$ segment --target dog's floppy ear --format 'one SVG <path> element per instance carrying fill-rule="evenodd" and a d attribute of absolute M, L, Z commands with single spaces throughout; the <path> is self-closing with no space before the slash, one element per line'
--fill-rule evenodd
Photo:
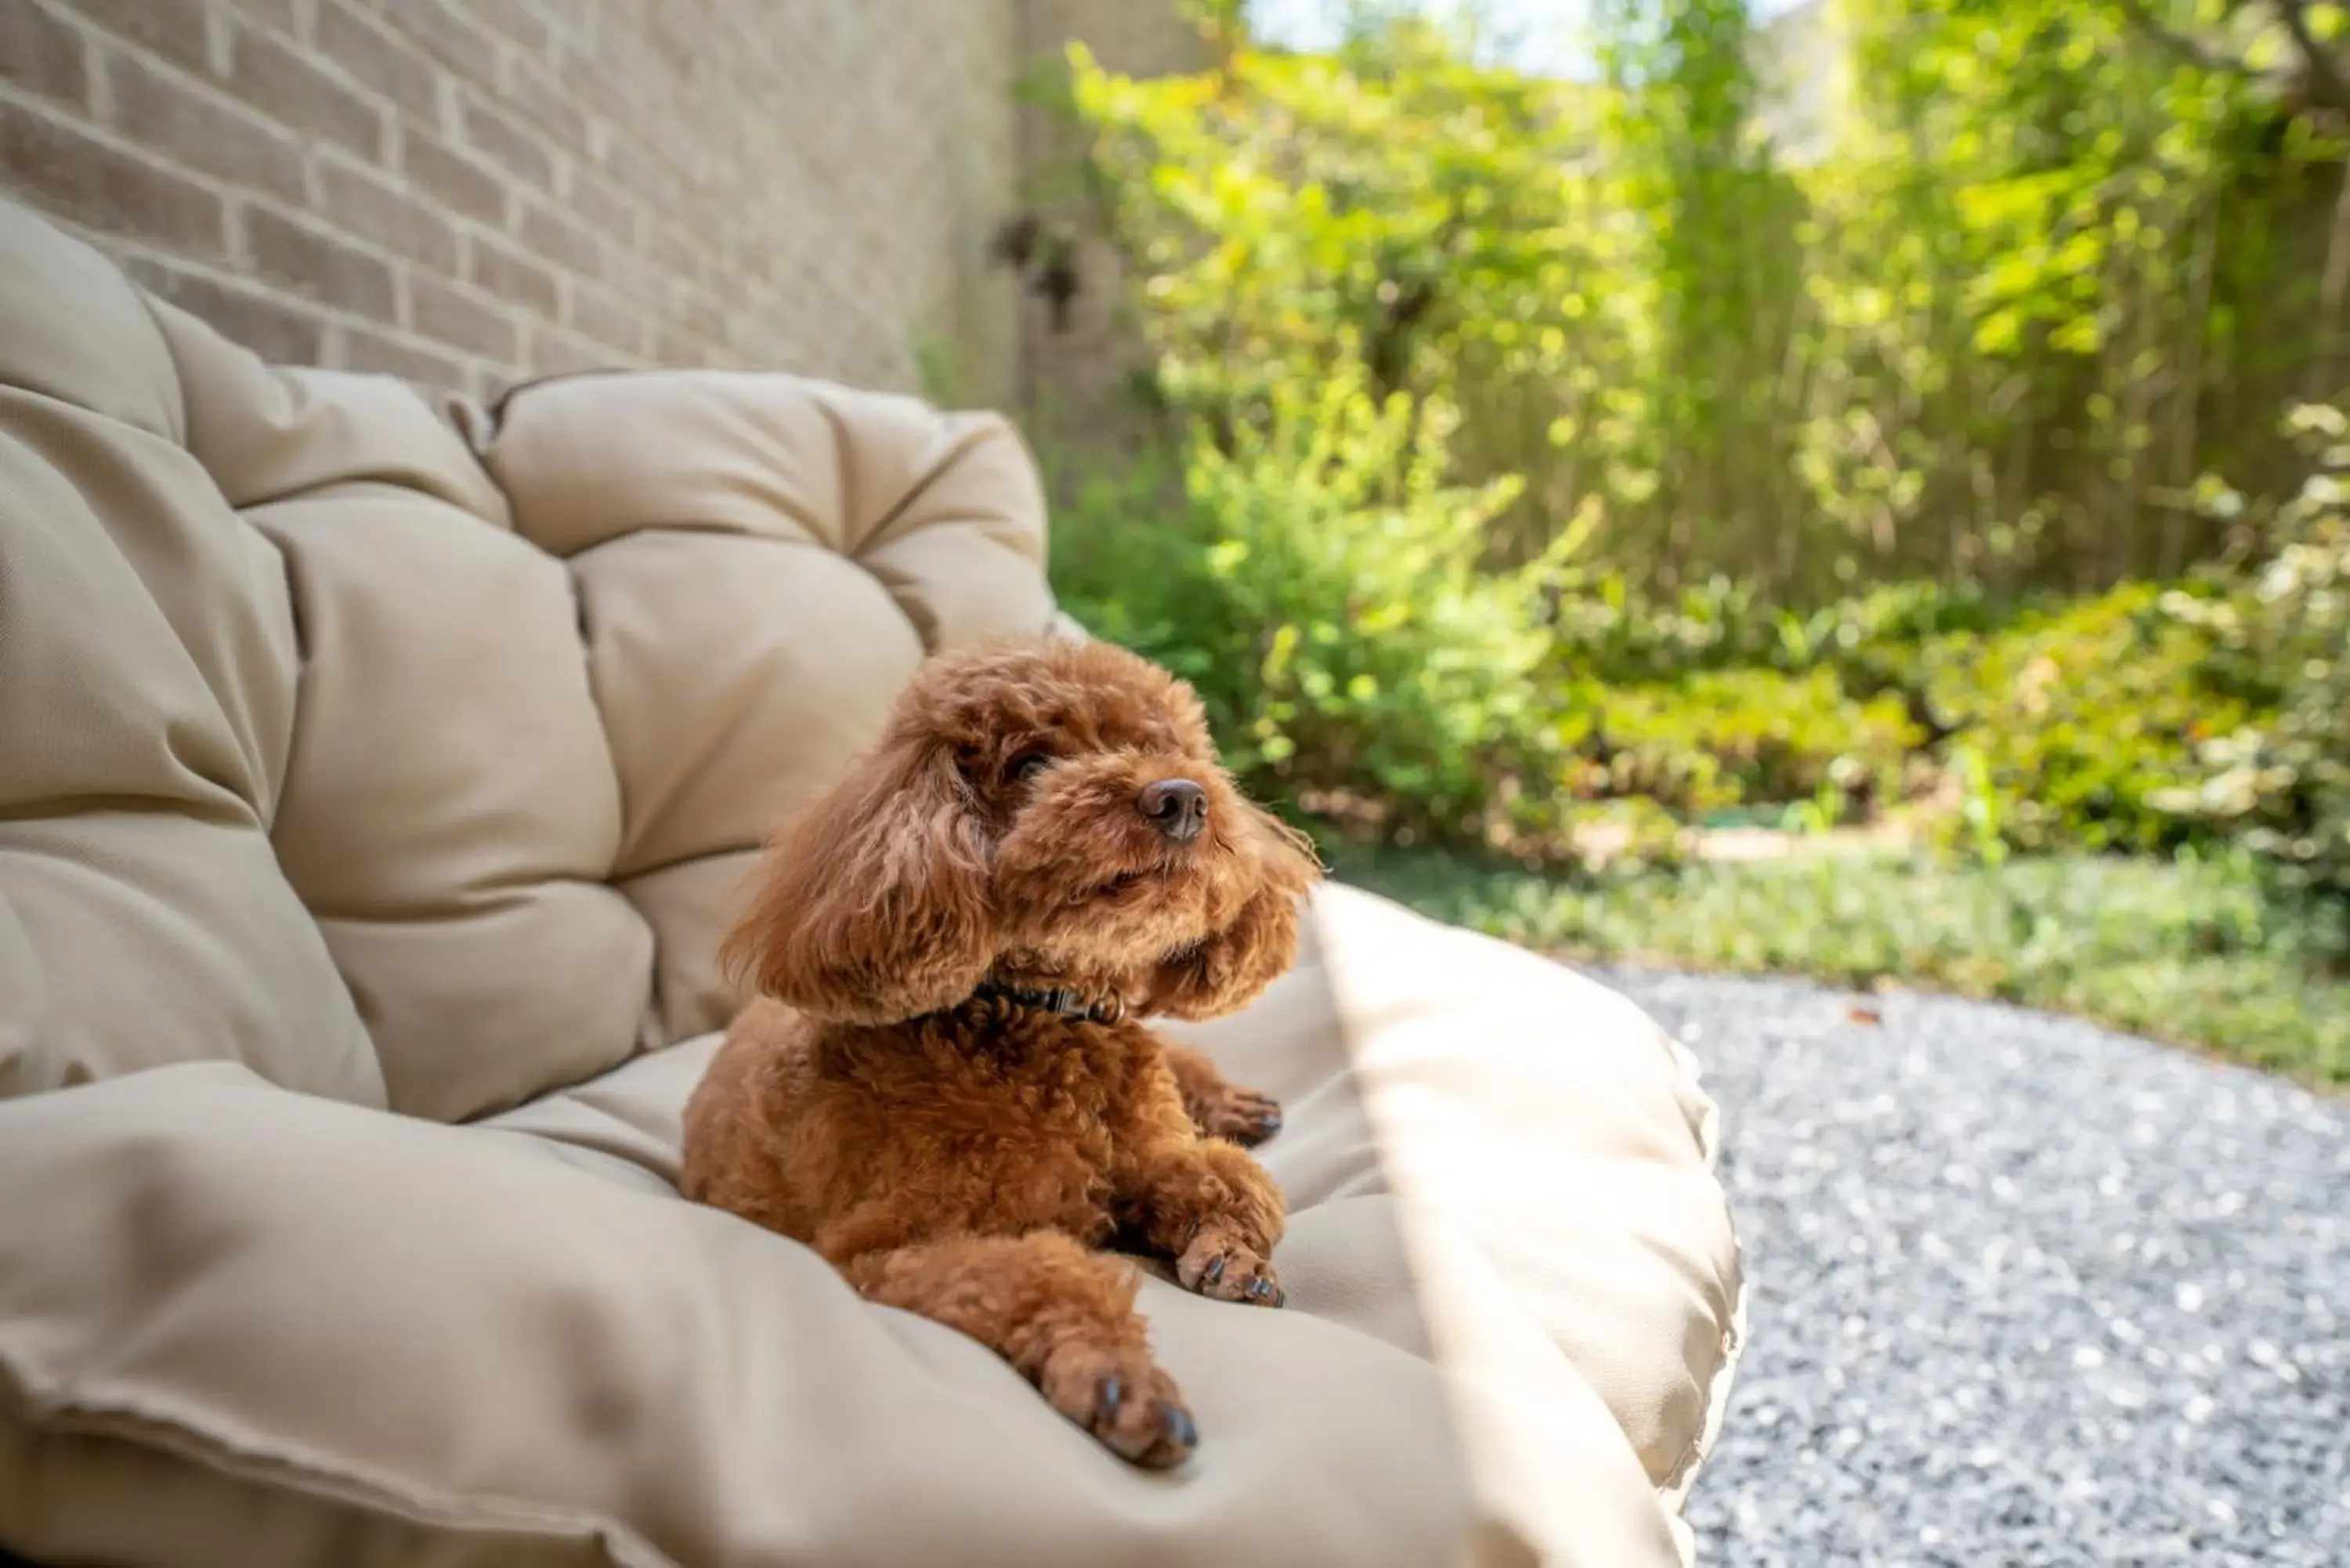
<path fill-rule="evenodd" d="M 1253 805 L 1248 807 L 1255 835 L 1259 870 L 1258 882 L 1231 920 L 1200 945 L 1176 960 L 1159 965 L 1152 979 L 1148 1004 L 1150 1011 L 1185 1019 L 1201 1019 L 1230 1012 L 1253 1000 L 1295 961 L 1300 901 L 1323 870 L 1309 838 Z"/>
<path fill-rule="evenodd" d="M 814 1015 L 848 1023 L 891 1023 L 959 1002 L 979 984 L 994 958 L 987 885 L 987 846 L 951 759 L 941 748 L 900 736 L 858 760 L 839 785 L 784 823 L 767 848 L 754 900 L 721 946 L 721 959 L 730 979 Z"/>

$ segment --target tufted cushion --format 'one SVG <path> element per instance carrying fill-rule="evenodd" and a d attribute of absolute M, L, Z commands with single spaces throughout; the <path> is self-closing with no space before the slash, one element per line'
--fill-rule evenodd
<path fill-rule="evenodd" d="M 271 542 L 241 522 L 184 441 L 189 412 L 169 345 L 142 297 L 92 254 L 12 207 L 0 205 L 0 1096 L 20 1095 L 181 1061 L 239 1061 L 284 1087 L 380 1106 L 383 1075 L 319 932 L 279 869 L 270 841 L 294 748 L 299 651 L 284 565 Z"/>
<path fill-rule="evenodd" d="M 526 388 L 505 401 L 485 462 L 512 499 L 519 532 L 569 561 L 587 645 L 587 665 L 627 805 L 613 875 L 660 938 L 648 1045 L 721 1026 L 735 1003 L 713 967 L 714 939 L 763 837 L 786 805 L 821 788 L 876 732 L 889 703 L 928 650 L 1047 628 L 1054 607 L 1043 580 L 1042 498 L 1019 439 L 994 415 L 942 415 L 917 402 L 779 376 L 697 372 L 564 378 Z"/>
<path fill-rule="evenodd" d="M 1302 961 L 1250 1014 L 1184 1033 L 1288 1104 L 1288 1125 L 1263 1153 L 1295 1208 L 1280 1256 L 1291 1304 L 1280 1314 L 1233 1309 L 1145 1279 L 1154 1339 L 1199 1413 L 1204 1447 L 1177 1477 L 1139 1476 L 1053 1413 L 990 1354 L 929 1322 L 866 1307 L 813 1255 L 674 1198 L 681 1105 L 716 1042 L 707 1036 L 464 1130 L 436 1127 L 279 1095 L 232 1068 L 199 1066 L 0 1108 L 0 1145 L 57 1202 L 0 1220 L 0 1364 L 42 1423 L 10 1422 L 0 1377 L 0 1542 L 16 1476 L 71 1480 L 16 1539 L 58 1560 L 256 1568 L 370 1562 L 696 1564 L 795 1561 L 1051 1568 L 1147 1561 L 1181 1568 L 1556 1564 L 1667 1568 L 1689 1550 L 1674 1505 L 1715 1429 L 1735 1315 L 1735 1256 L 1711 1175 L 1712 1116 L 1679 1052 L 1628 1002 L 1552 964 L 1338 887 L 1318 897 Z M 300 1303 L 256 1337 L 254 1304 Z M 151 1288 L 129 1297 L 109 1282 L 137 1270 Z M 63 1266 L 16 1267 L 48 1248 Z"/>
<path fill-rule="evenodd" d="M 987 1352 L 935 1324 L 862 1304 L 806 1250 L 676 1198 L 681 1108 L 733 1005 L 712 957 L 754 843 L 780 811 L 833 776 L 928 649 L 1050 626 L 1040 499 L 1027 455 L 1003 422 L 776 375 L 654 373 L 569 378 L 523 388 L 493 411 L 373 378 L 268 369 L 24 214 L 0 205 L 0 1191 L 40 1199 L 0 1203 L 0 1553 L 147 1568 L 783 1563 L 1518 1564 L 1664 1568 L 1690 1551 L 1678 1510 L 1717 1425 L 1739 1331 L 1739 1261 L 1713 1169 L 1714 1118 L 1689 1059 L 1629 1003 L 1558 967 L 1338 887 L 1316 896 L 1302 962 L 1244 1015 L 1182 1031 L 1289 1109 L 1263 1158 L 1292 1199 L 1284 1313 L 1242 1312 L 1145 1280 L 1154 1338 L 1200 1413 L 1206 1445 L 1180 1473 L 1142 1476 L 1054 1415 Z"/>
<path fill-rule="evenodd" d="M 285 874 L 316 919 L 374 1044 L 391 1108 L 446 1121 L 481 1116 L 723 1023 L 733 1003 L 709 957 L 751 853 L 784 807 L 830 776 L 876 730 L 889 701 L 931 646 L 1045 628 L 1053 610 L 1039 575 L 1044 539 L 1032 466 L 1003 421 L 775 375 L 685 373 L 574 377 L 520 389 L 494 419 L 466 409 L 454 421 L 385 378 L 268 368 L 183 314 L 155 306 L 192 408 L 188 450 L 246 521 L 245 548 L 282 558 L 279 616 L 299 630 L 301 669 L 273 836 Z"/>

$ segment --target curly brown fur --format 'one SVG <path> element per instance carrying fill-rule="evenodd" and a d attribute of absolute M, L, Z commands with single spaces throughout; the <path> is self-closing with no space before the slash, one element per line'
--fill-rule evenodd
<path fill-rule="evenodd" d="M 881 738 L 838 786 L 782 826 L 724 956 L 759 994 L 736 1022 L 685 1112 L 684 1192 L 813 1246 L 867 1298 L 926 1315 L 990 1345 L 1055 1406 L 1124 1457 L 1153 1467 L 1180 1462 L 1197 1439 L 1180 1390 L 1151 1357 L 1131 1267 L 1104 1250 L 1114 1241 L 1170 1259 L 1184 1287 L 1222 1300 L 1277 1307 L 1284 1297 L 1271 1258 L 1285 1220 L 1282 1194 L 1244 1148 L 1278 1130 L 1278 1106 L 1224 1081 L 1204 1056 L 1167 1044 L 1136 1020 L 1148 1013 L 1204 1018 L 1244 1005 L 1295 959 L 1299 900 L 1319 872 L 1304 839 L 1243 798 L 1218 761 L 1196 696 L 1162 669 L 1106 644 L 1014 644 L 931 661 L 900 699 Z M 1085 999 L 1076 1015 L 1034 994 L 1055 989 Z"/>

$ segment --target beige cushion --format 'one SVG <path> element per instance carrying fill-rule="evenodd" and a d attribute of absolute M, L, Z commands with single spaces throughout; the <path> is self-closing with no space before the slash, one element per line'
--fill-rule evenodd
<path fill-rule="evenodd" d="M 372 1039 L 391 1109 L 448 1121 L 484 1115 L 723 1023 L 734 1003 L 711 961 L 717 932 L 766 827 L 874 734 L 894 694 L 929 649 L 1048 626 L 1040 502 L 1025 451 L 1003 422 L 777 375 L 673 373 L 565 378 L 521 389 L 493 420 L 473 410 L 453 421 L 390 379 L 266 368 L 185 315 L 156 306 L 188 392 L 190 448 L 249 524 L 247 548 L 282 559 L 301 646 L 300 691 L 273 836 L 285 875 L 315 917 Z"/>
<path fill-rule="evenodd" d="M 293 747 L 298 651 L 282 560 L 269 541 L 241 523 L 182 441 L 186 410 L 170 348 L 140 296 L 94 254 L 14 208 L 0 204 L 0 972 L 16 981 L 0 987 L 0 1095 L 21 1095 L 175 1062 L 239 1061 L 284 1087 L 380 1106 L 386 1094 L 378 1063 L 317 929 L 279 868 L 269 840 Z"/>
<path fill-rule="evenodd" d="M 673 1197 L 680 1107 L 715 1041 L 699 1040 L 470 1129 L 447 1129 L 286 1095 L 232 1067 L 187 1068 L 0 1106 L 9 1173 L 57 1198 L 0 1215 L 0 1516 L 36 1559 L 270 1565 L 368 1561 L 596 1563 L 869 1562 L 1082 1567 L 1120 1562 L 1254 1563 L 1555 1563 L 1638 1568 L 1678 1559 L 1670 1492 L 1702 1450 L 1734 1302 L 1735 1254 L 1710 1173 L 1711 1117 L 1678 1051 L 1625 1001 L 1544 961 L 1338 888 L 1322 895 L 1305 960 L 1251 1015 L 1193 1033 L 1230 1067 L 1286 1097 L 1290 1123 L 1263 1153 L 1296 1209 L 1280 1255 L 1292 1304 L 1281 1314 L 1241 1311 L 1146 1282 L 1154 1336 L 1201 1417 L 1202 1451 L 1176 1479 L 1143 1478 L 1046 1408 L 986 1351 L 924 1321 L 860 1304 L 812 1254 Z"/>
<path fill-rule="evenodd" d="M 859 1303 L 810 1253 L 674 1195 L 679 1113 L 734 1001 L 711 958 L 755 839 L 781 809 L 833 776 L 927 649 L 1054 627 L 1034 468 L 1004 424 L 780 376 L 662 374 L 571 377 L 523 389 L 494 413 L 378 379 L 266 369 L 23 213 L 0 206 L 0 1191 L 41 1198 L 0 1204 L 0 1546 L 60 1564 L 962 1563 L 1579 1563 L 1658 1568 L 1688 1552 L 1678 1508 L 1718 1420 L 1738 1331 L 1738 1258 L 1712 1166 L 1713 1116 L 1687 1058 L 1629 1003 L 1558 967 L 1338 888 L 1319 895 L 1302 963 L 1243 1016 L 1183 1032 L 1288 1104 L 1288 1127 L 1263 1154 L 1296 1211 L 1280 1252 L 1290 1309 L 1246 1312 L 1147 1284 L 1155 1336 L 1201 1417 L 1202 1453 L 1173 1476 L 1139 1475 L 1057 1417 L 984 1351 L 936 1325 Z"/>

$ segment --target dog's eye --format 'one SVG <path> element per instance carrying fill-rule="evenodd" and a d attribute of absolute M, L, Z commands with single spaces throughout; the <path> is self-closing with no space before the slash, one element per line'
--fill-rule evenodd
<path fill-rule="evenodd" d="M 1031 753 L 1019 757 L 1012 763 L 1008 771 L 1009 777 L 1015 783 L 1027 783 L 1038 776 L 1051 765 L 1053 758 L 1045 753 Z"/>

